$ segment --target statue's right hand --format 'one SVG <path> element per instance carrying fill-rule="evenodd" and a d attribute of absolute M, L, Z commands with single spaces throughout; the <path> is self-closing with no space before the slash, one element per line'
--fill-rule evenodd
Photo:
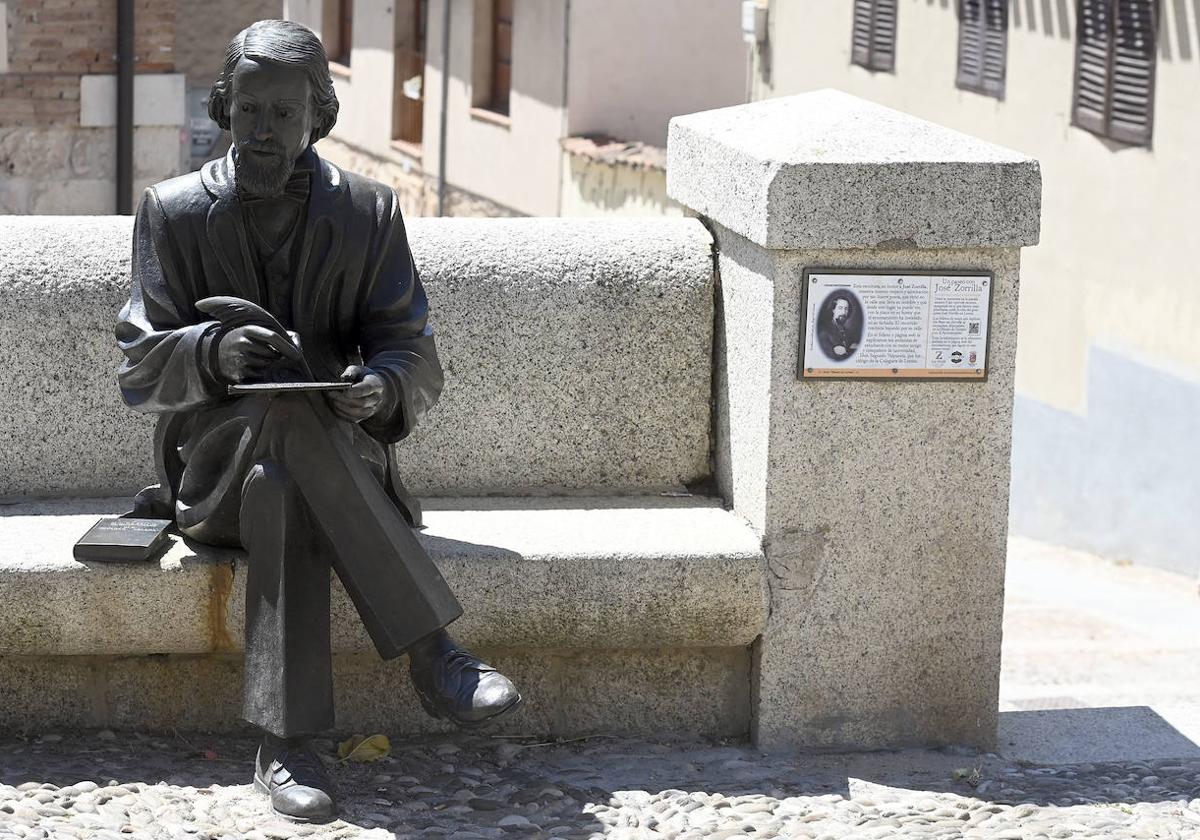
<path fill-rule="evenodd" d="M 266 370 L 284 358 L 299 362 L 301 358 L 299 349 L 283 337 L 267 328 L 255 325 L 247 325 L 230 330 L 220 338 L 217 348 L 217 365 L 221 376 L 232 382 L 242 382 L 259 376 Z"/>

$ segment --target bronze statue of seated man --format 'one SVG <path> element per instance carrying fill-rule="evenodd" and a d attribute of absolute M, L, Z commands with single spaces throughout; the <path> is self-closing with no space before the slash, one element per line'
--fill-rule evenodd
<path fill-rule="evenodd" d="M 411 529 L 420 521 L 420 509 L 403 488 L 388 447 L 407 436 L 438 398 L 444 381 L 427 315 L 427 300 L 411 255 L 394 190 L 323 161 L 311 147 L 333 127 L 339 109 L 323 45 L 312 31 L 291 21 L 256 22 L 233 39 L 210 99 L 210 115 L 233 135 L 227 157 L 145 190 L 134 229 L 131 295 L 115 331 L 125 358 L 119 372 L 120 393 L 133 409 L 159 415 L 156 437 L 159 484 L 138 495 L 140 512 L 174 519 L 181 533 L 204 543 L 243 546 L 248 553 L 244 717 L 265 731 L 253 776 L 278 813 L 298 821 L 323 821 L 337 813 L 333 786 L 307 739 L 334 726 L 330 649 L 330 568 L 341 579 L 382 658 L 409 654 L 412 683 L 428 713 L 463 724 L 483 722 L 515 707 L 521 697 L 508 679 L 453 642 L 444 629 L 462 609 Z M 280 383 L 341 382 L 341 390 L 285 390 Z"/>

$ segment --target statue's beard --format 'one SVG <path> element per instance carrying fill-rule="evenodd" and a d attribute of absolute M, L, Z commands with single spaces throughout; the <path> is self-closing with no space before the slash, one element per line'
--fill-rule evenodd
<path fill-rule="evenodd" d="M 268 144 L 246 144 L 238 148 L 238 152 L 234 157 L 235 180 L 239 188 L 252 195 L 267 198 L 276 197 L 282 194 L 295 165 L 295 161 L 286 155 L 280 147 Z M 258 157 L 252 152 L 256 149 L 273 152 L 273 157 Z"/>

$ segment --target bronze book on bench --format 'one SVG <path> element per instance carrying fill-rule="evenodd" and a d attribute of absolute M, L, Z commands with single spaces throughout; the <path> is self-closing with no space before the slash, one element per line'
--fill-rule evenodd
<path fill-rule="evenodd" d="M 172 520 L 114 517 L 101 518 L 74 546 L 74 556 L 78 559 L 117 561 L 145 561 L 151 559 L 167 542 L 167 532 L 172 524 Z"/>

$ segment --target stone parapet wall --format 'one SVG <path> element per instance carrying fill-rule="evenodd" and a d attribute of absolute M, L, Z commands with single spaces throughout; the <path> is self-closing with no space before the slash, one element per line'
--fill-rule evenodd
<path fill-rule="evenodd" d="M 398 447 L 398 461 L 412 491 L 431 496 L 483 493 L 642 492 L 676 488 L 708 477 L 713 289 L 711 237 L 695 220 L 614 221 L 421 219 L 408 225 L 413 252 L 428 291 L 447 382 L 442 400 L 413 436 Z M 132 219 L 115 217 L 12 217 L 0 220 L 0 354 L 10 362 L 0 395 L 8 409 L 0 420 L 0 497 L 107 495 L 129 493 L 152 481 L 151 419 L 127 409 L 119 398 L 114 376 L 120 359 L 112 332 L 118 310 L 128 295 Z"/>
<path fill-rule="evenodd" d="M 115 203 L 116 143 L 115 131 L 109 127 L 36 127 L 0 128 L 0 208 L 0 214 L 99 214 L 111 212 Z M 145 125 L 134 129 L 134 194 L 180 168 L 178 127 Z M 78 111 L 78 98 L 70 104 Z M 9 103 L 0 99 L 0 109 Z M 75 79 L 75 93 L 80 88 Z"/>

